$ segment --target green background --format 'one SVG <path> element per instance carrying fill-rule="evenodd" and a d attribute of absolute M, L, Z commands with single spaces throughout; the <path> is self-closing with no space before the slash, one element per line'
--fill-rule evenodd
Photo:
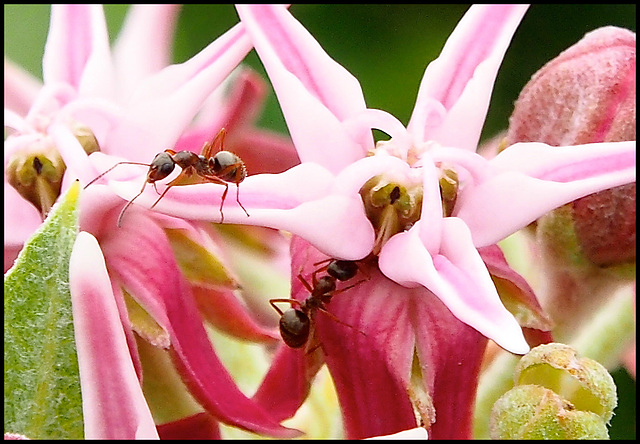
<path fill-rule="evenodd" d="M 289 9 L 315 37 L 329 54 L 359 79 L 369 107 L 388 110 L 406 124 L 412 111 L 419 84 L 428 62 L 437 57 L 447 37 L 469 5 L 294 5 Z M 487 139 L 506 127 L 508 118 L 519 92 L 536 70 L 582 37 L 585 33 L 602 26 L 613 25 L 636 31 L 636 8 L 634 4 L 613 5 L 533 5 L 525 16 L 513 39 L 498 76 L 483 136 Z M 4 5 L 4 19 L 5 55 L 41 78 L 41 60 L 48 27 L 49 5 Z M 177 26 L 174 62 L 181 62 L 189 58 L 238 21 L 235 9 L 230 5 L 186 5 L 182 9 Z M 614 373 L 621 401 L 610 431 L 612 439 L 635 439 L 635 382 L 623 369 Z M 286 132 L 286 127 L 274 96 L 270 94 L 260 125 Z M 111 38 L 116 36 L 128 5 L 106 5 L 105 9 Z M 260 72 L 264 72 L 254 52 L 246 61 Z"/>

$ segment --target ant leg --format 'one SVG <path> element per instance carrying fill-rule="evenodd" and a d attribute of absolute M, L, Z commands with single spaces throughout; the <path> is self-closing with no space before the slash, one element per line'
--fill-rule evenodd
<path fill-rule="evenodd" d="M 294 299 L 270 299 L 269 302 L 274 309 L 282 316 L 283 312 L 280 308 L 275 305 L 276 302 L 289 303 L 293 306 L 295 305 L 299 307 L 302 306 L 300 302 Z"/>
<path fill-rule="evenodd" d="M 133 201 L 139 197 L 143 192 L 147 183 L 148 182 L 144 182 L 141 191 L 128 202 L 122 210 L 118 218 L 117 223 L 117 227 L 120 228 L 122 227 L 122 221 L 125 211 L 132 205 Z"/>
<path fill-rule="evenodd" d="M 331 319 L 336 322 L 340 324 L 350 328 L 364 335 L 364 337 L 368 335 L 364 332 L 342 321 L 337 317 L 328 311 L 326 308 L 322 307 L 318 307 L 319 312 L 320 311 L 326 315 Z"/>
<path fill-rule="evenodd" d="M 302 275 L 303 274 L 298 274 L 298 278 L 302 283 L 309 293 L 313 293 L 313 287 L 306 281 Z M 314 280 L 314 284 L 316 283 Z"/>
<path fill-rule="evenodd" d="M 221 219 L 220 223 L 223 223 L 224 221 L 223 207 L 226 196 L 228 192 L 228 184 L 226 183 L 224 183 L 225 187 L 225 189 L 222 195 L 221 202 L 219 210 L 220 211 Z"/>
<path fill-rule="evenodd" d="M 151 209 L 155 207 L 158 203 L 161 200 L 171 187 L 171 186 L 168 185 L 159 197 L 150 208 Z M 154 182 L 154 186 L 155 188 L 155 184 Z"/>
<path fill-rule="evenodd" d="M 236 183 L 236 189 L 237 187 L 236 194 L 236 200 L 239 205 L 243 210 L 247 216 L 248 217 L 250 217 L 249 214 L 245 208 L 241 203 L 239 199 L 239 185 L 240 184 Z"/>

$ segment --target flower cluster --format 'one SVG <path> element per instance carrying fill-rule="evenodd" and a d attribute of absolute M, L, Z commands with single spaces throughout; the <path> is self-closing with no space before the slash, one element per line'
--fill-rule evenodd
<path fill-rule="evenodd" d="M 118 167 L 84 190 L 80 211 L 80 230 L 71 260 L 70 279 L 88 438 L 177 437 L 203 430 L 202 437 L 219 437 L 218 421 L 268 436 L 290 437 L 298 433 L 279 424 L 294 415 L 308 395 L 315 374 L 326 363 L 337 390 L 346 436 L 356 440 L 418 428 L 432 438 L 464 439 L 472 436 L 472 413 L 478 378 L 488 340 L 519 356 L 541 342 L 550 342 L 551 322 L 525 280 L 509 266 L 497 243 L 554 209 L 595 192 L 635 182 L 635 141 L 588 140 L 557 145 L 538 138 L 507 141 L 490 159 L 477 151 L 496 76 L 511 40 L 528 7 L 519 5 L 474 5 L 467 11 L 437 58 L 427 66 L 408 125 L 385 111 L 367 107 L 359 81 L 329 55 L 284 5 L 236 5 L 240 22 L 184 64 L 169 65 L 169 43 L 176 10 L 169 6 L 134 6 L 112 52 L 100 6 L 54 6 L 44 60 L 44 84 L 38 92 L 18 85 L 33 84 L 5 60 L 5 90 L 17 92 L 5 108 L 5 121 L 14 131 L 5 142 L 5 192 L 18 214 L 30 214 L 29 226 L 5 219 L 13 234 L 5 243 L 5 271 L 8 251 L 17 252 L 57 198 L 76 178 L 85 184 L 120 161 L 140 164 L 163 150 L 185 172 L 156 192 L 151 168 L 145 177 L 140 167 Z M 292 294 L 270 299 L 271 305 L 290 304 L 288 312 L 278 308 L 282 338 L 262 383 L 251 398 L 241 392 L 213 350 L 202 317 L 243 338 L 273 344 L 278 331 L 258 322 L 237 297 L 242 284 L 225 263 L 229 248 L 211 222 L 241 225 L 259 230 L 261 242 L 285 254 L 272 254 L 270 260 L 289 260 Z M 166 351 L 198 408 L 161 413 L 142 395 L 139 382 L 148 370 L 141 353 L 149 346 Z M 254 47 L 276 92 L 292 141 L 252 128 L 262 85 L 253 73 L 236 68 Z M 182 149 L 194 153 L 224 127 L 228 132 L 226 147 L 246 163 L 249 174 L 236 180 L 236 198 L 226 198 L 229 180 L 211 179 L 220 168 L 209 154 L 191 164 L 175 161 Z M 375 142 L 373 130 L 381 130 L 389 139 Z M 120 229 L 116 219 L 123 207 L 128 211 Z M 101 366 L 106 351 L 114 365 Z"/>

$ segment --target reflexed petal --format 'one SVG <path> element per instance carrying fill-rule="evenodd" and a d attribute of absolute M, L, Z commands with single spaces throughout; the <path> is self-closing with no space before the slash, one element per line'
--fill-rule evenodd
<path fill-rule="evenodd" d="M 459 320 L 430 292 L 423 289 L 419 298 L 415 298 L 414 311 L 417 353 L 422 371 L 423 384 L 432 398 L 436 419 L 429 429 L 431 439 L 472 439 L 473 408 L 478 378 L 487 340 L 482 334 Z"/>
<path fill-rule="evenodd" d="M 490 162 L 496 173 L 494 177 L 477 186 L 469 188 L 460 193 L 455 215 L 464 220 L 471 230 L 474 244 L 478 247 L 495 243 L 527 225 L 549 211 L 583 196 L 612 187 L 636 181 L 636 160 L 635 141 L 632 142 L 603 143 L 566 147 L 553 147 L 540 143 L 518 143 L 503 151 Z"/>
<path fill-rule="evenodd" d="M 430 63 L 425 72 L 420 88 L 415 109 L 407 128 L 421 140 L 435 140 L 444 145 L 455 146 L 475 151 L 480 136 L 496 75 L 508 46 L 515 31 L 528 7 L 527 5 L 473 5 L 459 23 L 447 41 L 439 58 Z M 429 120 L 437 109 L 434 105 L 434 100 L 443 105 L 446 111 L 446 119 L 434 128 Z"/>
<path fill-rule="evenodd" d="M 79 232 L 70 261 L 70 287 L 72 298 L 75 335 L 82 386 L 85 437 L 89 439 L 121 439 L 158 438 L 157 431 L 144 397 L 131 358 L 102 254 L 95 238 L 86 232 Z"/>
<path fill-rule="evenodd" d="M 238 12 L 268 73 L 276 93 L 295 145 L 302 161 L 314 161 L 335 172 L 361 157 L 373 146 L 372 134 L 359 133 L 358 140 L 353 140 L 341 124 L 365 110 L 366 104 L 358 81 L 340 65 L 331 59 L 302 25 L 282 5 L 237 5 Z"/>
<path fill-rule="evenodd" d="M 357 439 L 388 434 L 416 427 L 416 417 L 409 399 L 408 389 L 414 345 L 415 326 L 412 308 L 416 298 L 410 290 L 402 289 L 372 268 L 367 268 L 368 279 L 349 290 L 334 296 L 328 308 L 340 323 L 322 313 L 316 313 L 315 318 L 318 339 L 321 345 L 314 353 L 324 353 L 327 364 L 335 384 L 342 411 L 346 434 L 349 439 Z"/>
<path fill-rule="evenodd" d="M 441 299 L 457 318 L 476 329 L 506 349 L 514 353 L 525 353 L 529 349 L 522 335 L 522 330 L 513 317 L 502 305 L 486 268 L 473 244 L 468 230 L 462 221 L 456 218 L 444 218 L 441 248 L 439 254 L 432 255 L 427 251 L 418 237 L 419 223 L 408 231 L 393 236 L 382 249 L 379 260 L 379 267 L 385 275 L 404 286 L 423 285 Z"/>

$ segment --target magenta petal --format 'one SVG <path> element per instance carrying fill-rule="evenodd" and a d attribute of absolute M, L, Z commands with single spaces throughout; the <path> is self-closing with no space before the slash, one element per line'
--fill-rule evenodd
<path fill-rule="evenodd" d="M 468 188 L 459 194 L 455 215 L 464 220 L 471 230 L 474 244 L 479 247 L 496 243 L 553 209 L 589 194 L 635 181 L 636 177 L 636 141 L 628 142 L 602 143 L 563 147 L 554 147 L 540 143 L 519 143 L 511 146 L 490 161 L 495 175 L 477 186 Z"/>
<path fill-rule="evenodd" d="M 119 276 L 123 284 L 138 301 L 170 335 L 172 356 L 179 371 L 192 394 L 205 409 L 221 421 L 258 433 L 281 437 L 293 437 L 297 432 L 280 426 L 266 411 L 246 397 L 237 387 L 230 375 L 218 358 L 209 340 L 189 286 L 179 271 L 170 246 L 161 228 L 140 212 L 133 212 L 122 228 L 120 234 L 105 245 L 105 253 L 109 260 L 109 268 Z M 131 245 L 137 245 L 135 252 L 131 252 Z"/>
<path fill-rule="evenodd" d="M 393 236 L 382 249 L 379 259 L 379 267 L 385 275 L 404 286 L 422 285 L 434 293 L 452 312 L 460 320 L 473 327 L 506 349 L 514 353 L 526 353 L 529 348 L 522 334 L 522 330 L 514 318 L 502 304 L 487 270 L 472 242 L 469 230 L 461 220 L 456 218 L 444 218 L 443 223 L 442 239 L 439 254 L 429 253 L 420 240 L 418 232 L 420 221 L 409 231 Z"/>
<path fill-rule="evenodd" d="M 416 105 L 408 126 L 409 130 L 421 140 L 435 140 L 446 146 L 455 146 L 475 151 L 480 136 L 496 75 L 508 46 L 515 31 L 529 5 L 473 5 L 464 16 L 448 40 L 439 58 L 430 63 L 425 72 L 420 88 Z M 446 110 L 446 118 L 435 127 L 430 121 L 434 112 L 434 102 L 439 102 Z"/>
<path fill-rule="evenodd" d="M 70 287 L 72 299 L 75 334 L 82 390 L 85 435 L 86 439 L 119 439 L 158 438 L 157 432 L 149 409 L 142 392 L 127 345 L 123 329 L 100 247 L 93 236 L 85 232 L 79 232 L 70 261 Z"/>
<path fill-rule="evenodd" d="M 423 373 L 424 384 L 431 396 L 435 409 L 435 421 L 429 430 L 429 438 L 434 439 L 472 439 L 472 432 L 474 404 L 478 378 L 487 340 L 479 332 L 455 318 L 445 305 L 424 290 L 413 306 L 414 311 L 417 351 Z"/>
<path fill-rule="evenodd" d="M 219 424 L 214 417 L 205 412 L 201 412 L 191 416 L 167 423 L 158 426 L 158 434 L 162 440 L 217 440 L 221 439 Z"/>
<path fill-rule="evenodd" d="M 323 362 L 321 356 L 307 355 L 303 349 L 292 349 L 283 343 L 277 351 L 269 369 L 256 393 L 252 399 L 268 411 L 275 420 L 281 421 L 292 417 L 307 398 L 311 387 L 311 383 Z"/>
<path fill-rule="evenodd" d="M 408 390 L 414 346 L 414 318 L 412 312 L 414 291 L 399 287 L 375 270 L 367 268 L 369 279 L 349 290 L 334 297 L 329 307 L 331 313 L 347 326 L 339 323 L 322 313 L 316 313 L 315 318 L 318 338 L 322 347 L 313 353 L 325 353 L 325 360 L 335 384 L 341 406 L 346 434 L 348 439 L 359 439 L 389 434 L 416 427 L 416 420 Z"/>
<path fill-rule="evenodd" d="M 340 65 L 330 58 L 302 25 L 281 5 L 237 5 L 238 14 L 247 30 L 271 80 L 301 160 L 317 162 L 335 172 L 365 155 L 368 149 L 373 148 L 373 139 L 371 133 L 360 132 L 354 141 L 342 124 L 365 110 L 366 106 L 359 82 Z"/>

